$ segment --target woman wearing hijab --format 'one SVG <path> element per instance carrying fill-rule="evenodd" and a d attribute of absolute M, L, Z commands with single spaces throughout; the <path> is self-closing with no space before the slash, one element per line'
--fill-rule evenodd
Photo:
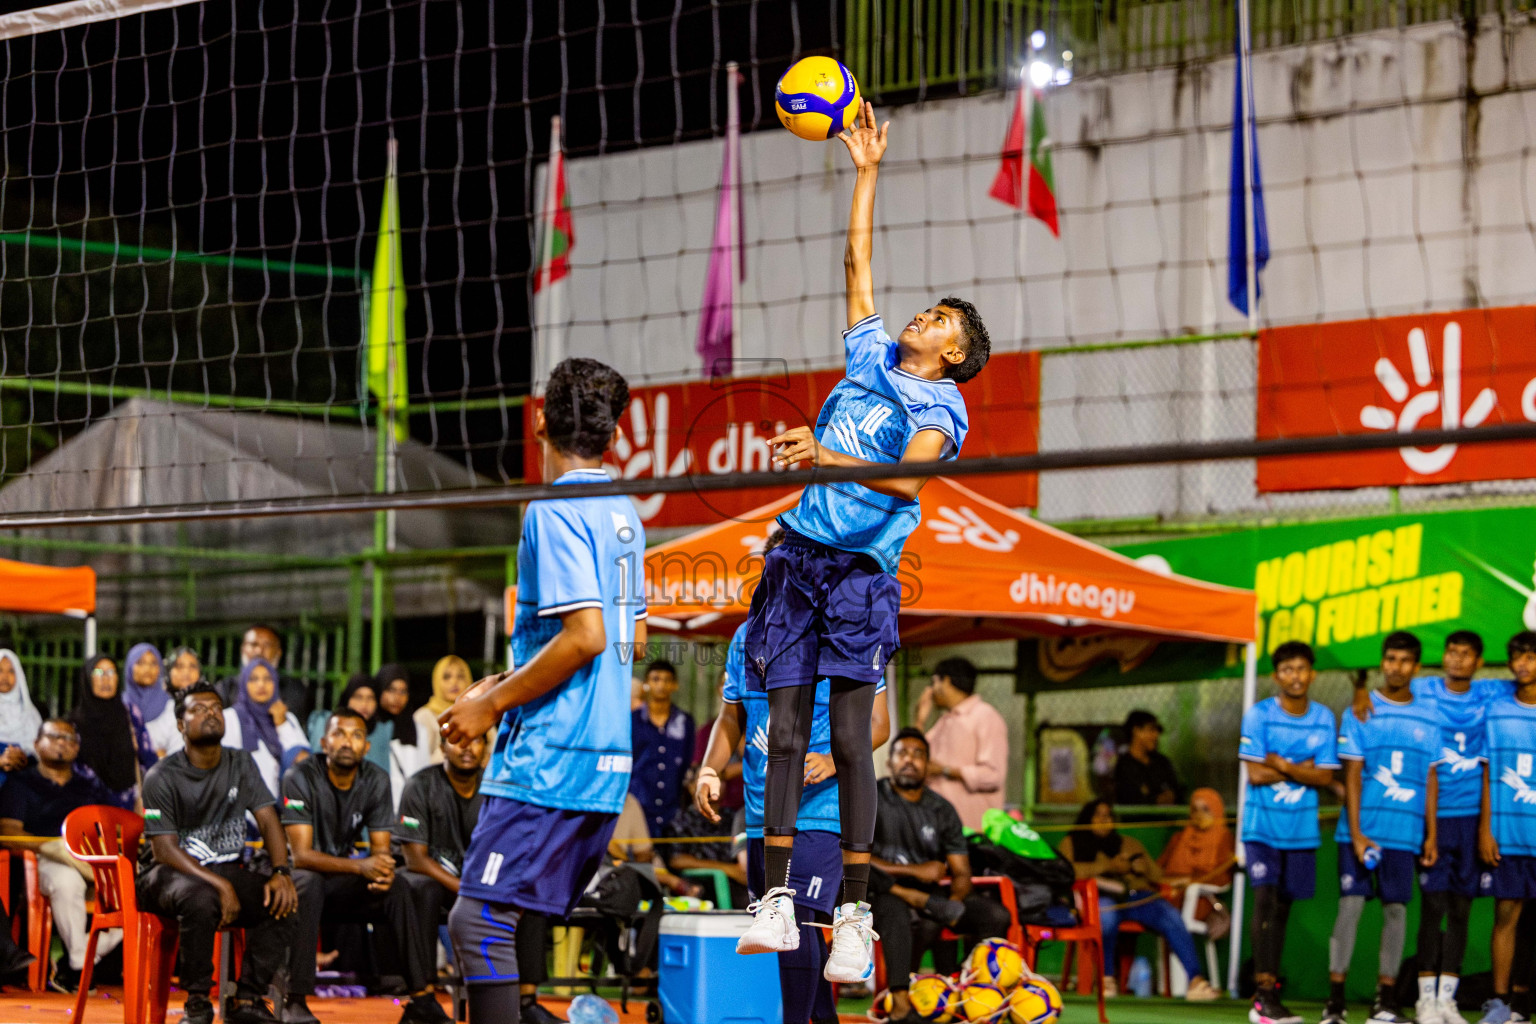
<path fill-rule="evenodd" d="M 109 657 L 97 654 L 84 663 L 78 703 L 70 718 L 78 733 L 80 742 L 76 767 L 87 769 L 111 792 L 116 803 L 126 809 L 141 810 L 138 799 L 142 772 L 155 764 L 158 759 L 138 708 L 127 705 L 121 698 L 121 680 L 116 663 Z"/>
<path fill-rule="evenodd" d="M 1230 883 L 1235 859 L 1235 837 L 1227 826 L 1223 799 L 1215 789 L 1199 788 L 1190 795 L 1190 823 L 1173 836 L 1158 859 L 1164 874 L 1163 883 L 1175 890 L 1169 894 L 1170 904 L 1182 907 L 1185 888 L 1194 883 L 1223 888 Z M 1213 909 L 1210 900 L 1201 898 L 1195 916 L 1196 920 L 1205 921 Z"/>
<path fill-rule="evenodd" d="M 162 679 L 164 690 L 173 697 L 202 680 L 203 676 L 200 656 L 192 647 L 182 646 L 172 651 L 165 661 Z"/>
<path fill-rule="evenodd" d="M 128 677 L 122 686 L 124 703 L 137 709 L 145 724 L 152 745 L 160 758 L 181 746 L 172 701 L 163 684 L 164 667 L 162 657 L 157 647 L 149 643 L 140 643 L 131 647 L 124 662 Z"/>
<path fill-rule="evenodd" d="M 338 699 L 336 706 L 349 708 L 363 717 L 368 730 L 369 750 L 365 756 L 387 772 L 391 770 L 390 746 L 393 735 L 392 722 L 380 721 L 377 684 L 372 676 L 365 673 L 357 673 L 352 676 Z M 330 712 L 319 708 L 310 715 L 308 730 L 311 748 L 318 750 L 328 724 Z"/>
<path fill-rule="evenodd" d="M 421 742 L 415 719 L 408 709 L 410 698 L 409 677 L 404 665 L 388 664 L 382 667 L 377 677 L 380 722 L 390 722 L 392 733 L 389 744 L 390 758 L 389 767 L 394 805 L 397 810 L 405 782 L 416 772 L 429 763 L 429 752 Z"/>
<path fill-rule="evenodd" d="M 1100 894 L 1101 935 L 1106 966 L 1117 963 L 1115 952 L 1119 925 L 1122 920 L 1138 921 L 1146 930 L 1162 936 L 1183 967 L 1189 980 L 1185 998 L 1191 1001 L 1209 1001 L 1221 996 L 1205 977 L 1193 941 L 1179 913 L 1162 898 L 1158 888 L 1163 871 L 1139 840 L 1116 832 L 1113 807 L 1108 801 L 1096 799 L 1085 804 L 1076 819 L 1077 827 L 1061 842 L 1060 851 L 1073 865 L 1077 879 L 1097 878 Z M 1112 976 L 1105 976 L 1105 995 L 1114 994 L 1115 986 Z"/>
<path fill-rule="evenodd" d="M 295 749 L 308 749 L 309 745 L 303 729 L 277 697 L 277 672 L 267 659 L 255 656 L 241 668 L 234 707 L 224 709 L 225 731 L 223 746 L 249 751 L 273 797 L 280 793 L 280 782 L 285 758 Z"/>
<path fill-rule="evenodd" d="M 433 694 L 427 703 L 417 710 L 413 716 L 419 745 L 426 753 L 427 763 L 440 764 L 444 760 L 438 716 L 445 712 L 472 683 L 471 669 L 464 659 L 456 655 L 449 655 L 440 659 L 434 667 L 432 675 Z"/>
<path fill-rule="evenodd" d="M 41 716 L 31 700 L 26 677 L 18 656 L 11 649 L 0 649 L 0 772 L 9 772 L 25 767 L 41 726 Z M 5 776 L 0 776 L 1 784 Z"/>

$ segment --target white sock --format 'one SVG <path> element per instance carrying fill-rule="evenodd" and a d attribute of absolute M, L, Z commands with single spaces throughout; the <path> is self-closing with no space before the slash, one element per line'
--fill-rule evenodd
<path fill-rule="evenodd" d="M 1437 979 L 1435 975 L 1421 975 L 1418 977 L 1419 999 L 1436 999 Z"/>
<path fill-rule="evenodd" d="M 1439 980 L 1438 993 L 1438 998 L 1442 1000 L 1454 1001 L 1456 994 L 1460 977 L 1453 975 L 1441 975 Z"/>

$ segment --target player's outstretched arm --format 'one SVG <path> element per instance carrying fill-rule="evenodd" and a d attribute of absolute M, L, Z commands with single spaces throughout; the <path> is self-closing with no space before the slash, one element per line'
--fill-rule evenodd
<path fill-rule="evenodd" d="M 885 152 L 888 122 L 877 128 L 871 103 L 866 102 L 852 128 L 845 129 L 837 136 L 846 144 L 856 169 L 856 176 L 845 251 L 845 270 L 847 309 L 847 323 L 850 327 L 874 313 L 871 263 L 875 187 L 879 164 Z"/>
<path fill-rule="evenodd" d="M 561 616 L 562 628 L 526 665 L 479 682 L 439 717 L 444 739 L 463 745 L 476 736 L 483 736 L 499 722 L 501 715 L 554 689 L 603 652 L 607 641 L 601 608 L 590 607 L 573 610 Z M 637 627 L 637 641 L 643 641 Z"/>

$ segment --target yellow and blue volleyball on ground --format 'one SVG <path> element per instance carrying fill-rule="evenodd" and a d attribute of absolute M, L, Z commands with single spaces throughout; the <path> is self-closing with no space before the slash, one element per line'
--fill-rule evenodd
<path fill-rule="evenodd" d="M 776 111 L 782 124 L 799 138 L 813 141 L 830 139 L 853 124 L 863 103 L 857 83 L 849 70 L 832 57 L 814 56 L 799 60 L 782 75 L 777 85 L 775 100 Z"/>
<path fill-rule="evenodd" d="M 1062 1011 L 1062 1002 L 1060 994 L 1052 983 L 1037 976 L 1031 976 L 1024 979 L 1010 994 L 1008 1007 L 1010 1024 L 1055 1024 Z"/>
<path fill-rule="evenodd" d="M 996 986 L 1006 993 L 1024 977 L 1025 966 L 1022 954 L 1013 944 L 1005 940 L 994 938 L 978 943 L 973 949 L 969 959 L 969 972 L 972 980 Z"/>
<path fill-rule="evenodd" d="M 973 982 L 965 985 L 958 991 L 957 1016 L 971 1024 L 994 1021 L 1010 1008 L 1008 997 L 1001 989 L 993 985 Z"/>
<path fill-rule="evenodd" d="M 913 979 L 909 989 L 909 996 L 913 1013 L 932 1024 L 947 1024 L 955 1019 L 954 1007 L 955 991 L 949 979 L 939 975 L 923 975 Z"/>

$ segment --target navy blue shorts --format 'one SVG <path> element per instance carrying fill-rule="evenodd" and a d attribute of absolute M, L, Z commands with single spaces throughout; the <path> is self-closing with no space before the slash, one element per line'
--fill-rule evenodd
<path fill-rule="evenodd" d="M 1361 896 L 1367 898 L 1378 898 L 1385 903 L 1407 903 L 1411 901 L 1416 870 L 1416 855 L 1408 851 L 1380 848 L 1380 860 L 1374 870 L 1368 870 L 1361 864 L 1355 854 L 1352 843 L 1337 843 L 1340 896 Z"/>
<path fill-rule="evenodd" d="M 1498 864 L 1490 869 L 1492 877 L 1490 894 L 1497 899 L 1536 899 L 1536 856 L 1506 854 L 1501 856 Z"/>
<path fill-rule="evenodd" d="M 532 910 L 563 918 L 570 914 L 601 863 L 618 816 L 614 814 L 548 808 L 488 795 L 485 799 L 467 849 L 461 876 L 460 895 L 491 903 L 506 903 L 522 910 Z"/>
<path fill-rule="evenodd" d="M 1437 817 L 1437 841 L 1438 857 L 1435 865 L 1419 873 L 1420 890 L 1427 893 L 1448 893 L 1472 897 L 1487 894 L 1479 891 L 1483 868 L 1478 857 L 1478 815 L 1451 817 Z"/>
<path fill-rule="evenodd" d="M 897 620 L 900 608 L 900 586 L 896 579 L 883 571 L 870 555 L 832 548 L 786 529 L 786 541 L 767 555 L 761 579 L 752 597 L 744 644 L 747 663 L 756 670 L 748 673 L 748 685 L 757 690 L 813 684 L 822 677 L 838 676 L 873 685 L 883 678 L 886 664 L 899 646 Z"/>
<path fill-rule="evenodd" d="M 1245 842 L 1247 878 L 1253 887 L 1274 886 L 1279 888 L 1283 897 L 1291 901 L 1310 899 L 1315 894 L 1316 876 L 1316 849 L 1278 849 L 1267 844 L 1249 841 Z"/>
<path fill-rule="evenodd" d="M 797 832 L 790 866 L 789 887 L 795 891 L 793 902 L 798 906 L 832 915 L 838 899 L 842 880 L 842 854 L 839 834 L 815 830 Z M 748 839 L 748 892 L 755 900 L 764 892 L 765 862 L 763 838 Z"/>

